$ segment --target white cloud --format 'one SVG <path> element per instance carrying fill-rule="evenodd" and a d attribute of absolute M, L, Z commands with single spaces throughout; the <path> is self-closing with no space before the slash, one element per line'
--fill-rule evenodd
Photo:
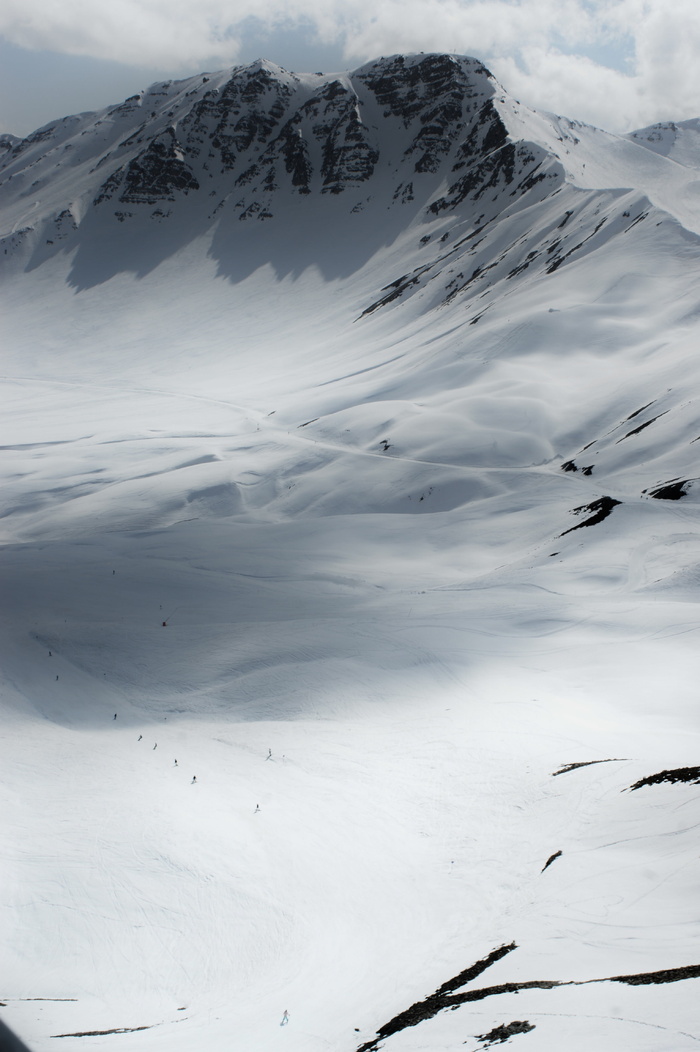
<path fill-rule="evenodd" d="M 664 119 L 696 116 L 700 94 L 700 7 L 695 0 L 556 0 L 238 0 L 234 9 L 224 0 L 45 0 L 1 0 L 0 33 L 15 45 L 150 66 L 176 76 L 181 69 L 222 67 L 241 59 L 241 40 L 252 23 L 262 32 L 305 23 L 320 45 L 341 45 L 349 67 L 382 54 L 404 51 L 449 51 L 475 55 L 485 61 L 509 90 L 525 102 L 619 130 Z M 608 66 L 599 59 L 602 52 L 609 63 L 617 45 L 620 58 Z M 630 51 L 629 67 L 624 64 L 623 45 Z"/>

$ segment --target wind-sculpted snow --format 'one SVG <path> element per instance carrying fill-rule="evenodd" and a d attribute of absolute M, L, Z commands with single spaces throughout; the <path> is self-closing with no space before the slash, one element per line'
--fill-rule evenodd
<path fill-rule="evenodd" d="M 697 122 L 665 125 L 622 137 L 519 105 L 476 60 L 445 54 L 381 58 L 349 73 L 295 75 L 266 62 L 156 85 L 100 112 L 61 119 L 23 140 L 0 140 L 0 251 L 3 328 L 0 434 L 0 778 L 5 798 L 0 844 L 2 1015 L 34 1052 L 58 1048 L 231 1052 L 469 1051 L 512 1044 L 540 1052 L 622 1049 L 678 1052 L 697 1047 L 698 585 L 700 581 Z"/>

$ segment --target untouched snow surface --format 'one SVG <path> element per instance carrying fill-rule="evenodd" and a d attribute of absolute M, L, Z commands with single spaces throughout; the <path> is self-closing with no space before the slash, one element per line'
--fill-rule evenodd
<path fill-rule="evenodd" d="M 614 179 L 600 181 L 612 149 L 593 128 L 577 134 L 577 165 L 598 175 L 577 183 L 570 168 L 549 194 L 502 195 L 475 245 L 469 209 L 428 212 L 447 179 L 398 212 L 387 204 L 389 176 L 356 194 L 298 199 L 280 189 L 272 222 L 200 230 L 185 217 L 167 247 L 138 219 L 118 237 L 101 217 L 78 245 L 4 272 L 1 539 L 2 794 L 0 975 L 3 1018 L 35 1052 L 241 1052 L 470 1051 L 504 1041 L 523 1050 L 678 1052 L 700 1045 L 699 789 L 694 778 L 630 787 L 647 776 L 698 765 L 699 524 L 698 240 L 687 211 L 695 153 L 686 142 L 674 160 L 667 126 L 635 184 L 635 137 L 620 141 Z M 421 1010 L 405 1027 L 388 1024 L 447 984 L 449 997 L 484 990 L 483 996 Z M 670 216 L 660 195 L 671 164 L 688 193 Z M 654 499 L 653 491 L 681 482 L 681 499 Z M 505 946 L 482 973 L 450 981 Z M 382 307 L 377 302 L 410 275 L 404 293 Z"/>

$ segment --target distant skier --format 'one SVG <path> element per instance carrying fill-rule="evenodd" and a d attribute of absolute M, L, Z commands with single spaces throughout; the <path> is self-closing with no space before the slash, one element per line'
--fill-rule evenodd
<path fill-rule="evenodd" d="M 143 736 L 141 735 L 139 735 L 138 741 L 141 741 Z"/>
<path fill-rule="evenodd" d="M 191 784 L 195 784 L 197 781 L 197 780 L 196 776 L 193 776 Z"/>
<path fill-rule="evenodd" d="M 113 717 L 113 720 L 116 720 L 117 718 L 117 713 L 115 713 Z"/>
<path fill-rule="evenodd" d="M 174 761 L 174 766 L 176 767 L 178 766 L 178 762 L 176 758 Z"/>
<path fill-rule="evenodd" d="M 52 657 L 52 653 L 49 649 L 48 656 L 51 657 Z"/>
<path fill-rule="evenodd" d="M 268 754 L 266 758 L 266 760 L 268 760 L 272 759 L 272 754 L 271 749 L 268 749 Z"/>
<path fill-rule="evenodd" d="M 284 1026 L 288 1024 L 289 1020 L 289 1015 L 287 1010 L 285 1010 L 281 1021 L 280 1026 Z"/>
<path fill-rule="evenodd" d="M 155 751 L 157 748 L 157 742 L 156 742 L 153 747 L 153 751 Z"/>
<path fill-rule="evenodd" d="M 256 807 L 254 813 L 256 813 L 260 812 L 260 809 L 259 804 L 256 804 Z"/>
<path fill-rule="evenodd" d="M 165 621 L 162 622 L 162 627 L 167 627 L 167 622 Z"/>
<path fill-rule="evenodd" d="M 58 681 L 59 677 L 60 676 L 56 675 L 56 681 Z"/>

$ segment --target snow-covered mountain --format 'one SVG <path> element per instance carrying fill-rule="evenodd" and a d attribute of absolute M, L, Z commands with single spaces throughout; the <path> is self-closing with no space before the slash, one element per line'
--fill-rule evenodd
<path fill-rule="evenodd" d="M 699 397 L 700 121 L 663 124 L 622 137 L 526 107 L 510 97 L 478 61 L 445 54 L 383 58 L 346 75 L 294 75 L 267 62 L 159 85 L 104 111 L 67 117 L 23 139 L 0 138 L 0 273 L 3 300 L 2 533 L 2 922 L 3 1019 L 37 1052 L 55 1048 L 233 1052 L 481 1049 L 505 1042 L 537 1052 L 591 1047 L 679 1052 L 700 1041 L 697 893 L 698 765 Z"/>

